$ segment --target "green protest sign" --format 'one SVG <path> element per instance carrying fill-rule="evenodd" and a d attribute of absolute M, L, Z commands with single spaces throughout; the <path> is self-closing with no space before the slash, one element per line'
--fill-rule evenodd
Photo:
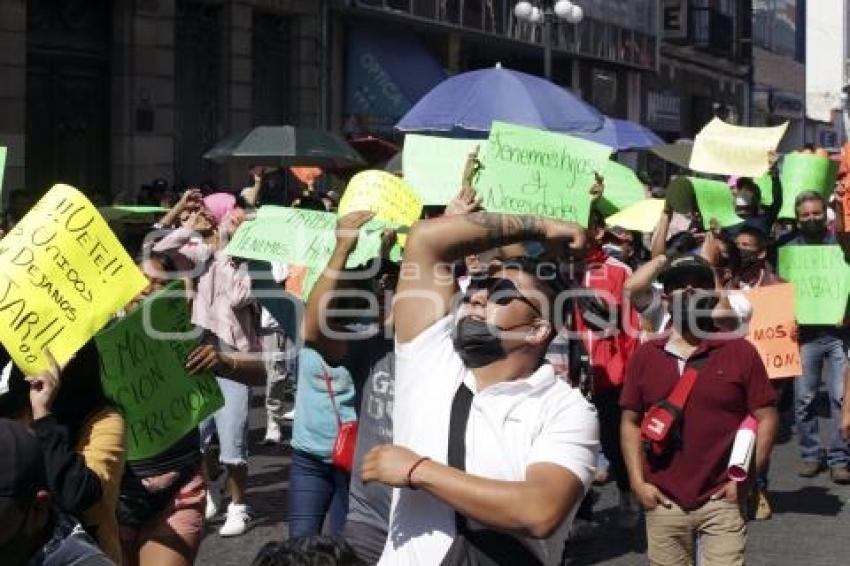
<path fill-rule="evenodd" d="M 201 420 L 223 406 L 224 400 L 214 376 L 208 372 L 202 375 L 190 376 L 184 367 L 188 355 L 198 344 L 197 338 L 190 337 L 193 328 L 182 283 L 175 282 L 143 303 L 134 311 L 97 334 L 95 340 L 101 359 L 101 381 L 105 394 L 117 407 L 125 419 L 127 434 L 127 459 L 131 461 L 153 457 L 172 446 L 199 424 Z"/>
<path fill-rule="evenodd" d="M 803 245 L 795 246 L 787 245 L 779 249 L 778 262 L 778 272 L 781 278 L 794 284 L 796 300 L 796 314 L 798 323 L 804 325 L 824 324 L 831 325 L 839 323 L 843 320 L 850 287 L 850 274 L 841 249 L 839 245 Z"/>
<path fill-rule="evenodd" d="M 423 205 L 446 205 L 459 191 L 462 184 L 462 178 L 468 154 L 474 150 L 476 146 L 484 146 L 485 140 L 459 139 L 445 138 L 413 134 L 406 134 L 404 142 L 402 163 L 404 179 L 414 190 L 421 199 Z"/>
<path fill-rule="evenodd" d="M 773 179 L 770 170 L 760 177 L 753 179 L 753 180 L 760 190 L 761 196 L 761 205 L 767 207 L 771 206 L 773 203 Z"/>
<path fill-rule="evenodd" d="M 734 201 L 731 190 L 726 183 L 693 177 L 688 177 L 693 186 L 698 206 L 703 222 L 703 229 L 709 229 L 711 219 L 715 218 L 722 228 L 739 224 L 744 221 L 735 212 Z"/>
<path fill-rule="evenodd" d="M 825 157 L 811 154 L 791 153 L 784 157 L 781 173 L 781 179 L 783 198 L 783 203 L 778 218 L 795 218 L 795 211 L 794 207 L 796 196 L 805 191 L 815 191 L 827 198 L 833 193 L 838 171 L 838 163 Z"/>
<path fill-rule="evenodd" d="M 163 215 L 169 210 L 165 208 L 157 206 L 125 205 L 110 206 L 100 207 L 99 211 L 105 219 L 113 221 L 121 221 L 130 223 L 135 222 L 151 222 Z"/>
<path fill-rule="evenodd" d="M 332 213 L 281 207 L 260 207 L 255 220 L 244 222 L 224 249 L 228 255 L 250 259 L 288 263 L 324 268 L 335 247 L 337 216 Z M 384 224 L 370 221 L 361 229 L 357 247 L 352 253 L 347 263 L 347 267 L 355 267 L 378 255 L 380 248 L 380 239 Z"/>
<path fill-rule="evenodd" d="M 590 208 L 590 190 L 594 182 L 594 172 L 603 173 L 612 150 L 607 146 L 565 135 L 494 121 L 488 140 L 479 156 L 483 166 L 475 185 L 483 206 L 487 211 L 544 216 L 576 222 L 586 227 Z"/>
<path fill-rule="evenodd" d="M 645 187 L 630 168 L 613 161 L 608 160 L 602 173 L 604 180 L 604 193 L 599 202 L 599 209 L 606 216 L 613 214 L 647 198 Z"/>
<path fill-rule="evenodd" d="M 335 232 L 337 217 L 332 213 L 281 207 L 260 207 L 255 220 L 244 222 L 236 232 L 224 250 L 227 255 L 249 259 L 307 266 L 308 272 L 302 294 L 305 299 L 333 253 L 336 242 Z M 379 255 L 381 242 L 381 235 L 384 225 L 377 222 L 370 222 L 361 229 L 357 246 L 348 259 L 346 267 L 356 267 Z"/>
<path fill-rule="evenodd" d="M 403 249 L 400 244 L 396 243 L 393 247 L 390 252 L 389 258 L 391 262 L 397 263 L 401 263 L 403 259 Z"/>

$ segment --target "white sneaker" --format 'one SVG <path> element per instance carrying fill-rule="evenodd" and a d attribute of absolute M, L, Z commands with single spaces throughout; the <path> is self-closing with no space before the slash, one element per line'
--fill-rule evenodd
<path fill-rule="evenodd" d="M 636 503 L 630 492 L 620 492 L 620 499 L 618 507 L 617 521 L 617 525 L 620 529 L 627 530 L 631 530 L 635 528 L 639 520 L 639 511 Z"/>
<path fill-rule="evenodd" d="M 226 519 L 223 525 L 219 531 L 220 536 L 225 537 L 242 535 L 248 530 L 251 519 L 247 505 L 230 503 L 227 509 Z"/>
<path fill-rule="evenodd" d="M 277 422 L 274 418 L 268 417 L 267 420 L 267 424 L 265 436 L 262 443 L 266 445 L 271 445 L 280 443 L 281 437 L 281 431 Z"/>
<path fill-rule="evenodd" d="M 206 521 L 209 521 L 216 517 L 220 512 L 223 501 L 223 489 L 225 473 L 221 473 L 219 477 L 215 480 L 208 482 L 207 487 L 207 492 L 205 514 Z"/>
<path fill-rule="evenodd" d="M 293 421 L 295 417 L 295 409 L 293 408 L 292 410 L 285 413 L 284 412 L 283 418 L 290 421 Z"/>

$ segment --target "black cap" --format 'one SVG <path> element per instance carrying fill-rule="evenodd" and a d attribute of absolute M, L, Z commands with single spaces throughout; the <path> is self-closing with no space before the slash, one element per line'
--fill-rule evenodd
<path fill-rule="evenodd" d="M 42 451 L 38 440 L 20 423 L 7 419 L 0 419 L 0 454 L 2 454 L 2 463 L 0 463 L 0 499 L 33 495 L 37 489 L 47 487 L 46 475 Z"/>
<path fill-rule="evenodd" d="M 713 289 L 715 285 L 715 279 L 713 270 L 711 266 L 705 259 L 700 256 L 688 254 L 682 254 L 674 256 L 658 276 L 659 280 L 665 288 L 687 276 L 697 278 L 707 288 Z"/>

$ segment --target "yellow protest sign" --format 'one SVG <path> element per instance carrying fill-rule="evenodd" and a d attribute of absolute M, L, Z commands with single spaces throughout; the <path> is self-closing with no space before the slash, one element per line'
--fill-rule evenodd
<path fill-rule="evenodd" d="M 422 202 L 410 185 L 398 177 L 383 171 L 370 170 L 358 173 L 350 181 L 341 199 L 338 210 L 338 216 L 343 216 L 351 212 L 365 210 L 375 212 L 375 220 L 386 222 L 393 225 L 410 226 L 419 219 L 422 209 Z"/>
<path fill-rule="evenodd" d="M 626 229 L 646 233 L 651 233 L 657 225 L 663 211 L 665 203 L 663 199 L 658 199 L 650 198 L 638 202 L 606 218 L 606 224 L 609 226 L 619 226 Z"/>
<path fill-rule="evenodd" d="M 785 133 L 789 122 L 773 127 L 746 127 L 729 124 L 716 117 L 696 135 L 690 160 L 690 168 L 696 171 L 713 174 L 745 176 L 756 178 L 765 173 L 769 168 L 768 153 L 775 150 Z"/>
<path fill-rule="evenodd" d="M 68 361 L 107 321 L 111 316 L 147 285 L 147 281 L 96 209 L 84 195 L 71 186 L 59 184 L 52 187 L 0 242 L 0 339 L 18 366 L 27 374 L 39 372 L 49 366 L 42 351 L 48 347 L 60 364 Z"/>

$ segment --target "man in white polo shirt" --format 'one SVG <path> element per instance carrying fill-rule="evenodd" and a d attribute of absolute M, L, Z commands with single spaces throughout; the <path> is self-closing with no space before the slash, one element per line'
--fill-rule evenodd
<path fill-rule="evenodd" d="M 547 347 L 556 332 L 554 311 L 564 309 L 555 300 L 562 281 L 555 264 L 536 263 L 526 257 L 505 260 L 487 277 L 474 279 L 458 310 L 452 310 L 457 289 L 450 272 L 452 261 L 499 246 L 530 240 L 543 242 L 552 256 L 566 258 L 584 248 L 584 231 L 575 224 L 538 218 L 477 212 L 472 214 L 419 221 L 410 232 L 394 305 L 396 340 L 396 370 L 393 445 L 377 446 L 363 460 L 362 479 L 395 486 L 388 538 L 380 564 L 466 564 L 471 553 L 491 564 L 560 564 L 569 523 L 592 478 L 598 449 L 598 425 L 595 411 L 576 390 L 555 377 L 552 367 L 543 361 Z"/>

